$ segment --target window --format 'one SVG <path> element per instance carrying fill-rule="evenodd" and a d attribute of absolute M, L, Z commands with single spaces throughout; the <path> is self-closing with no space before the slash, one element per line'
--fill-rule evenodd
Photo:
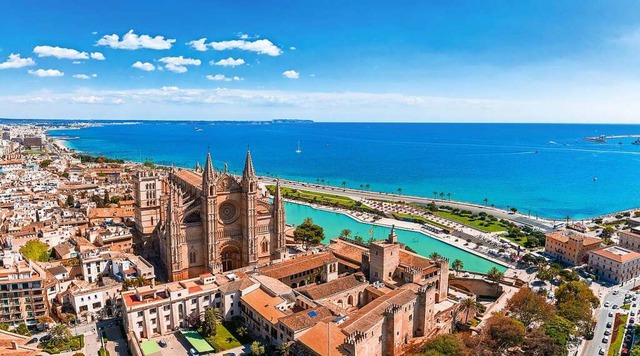
<path fill-rule="evenodd" d="M 192 248 L 190 252 L 189 253 L 189 263 L 196 263 L 196 253 L 195 249 Z"/>

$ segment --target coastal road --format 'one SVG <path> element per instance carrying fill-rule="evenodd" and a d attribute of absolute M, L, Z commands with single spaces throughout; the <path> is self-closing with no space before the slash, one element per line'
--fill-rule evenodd
<path fill-rule="evenodd" d="M 409 203 L 428 204 L 434 201 L 438 204 L 447 205 L 452 207 L 471 211 L 474 213 L 478 213 L 482 211 L 489 212 L 499 219 L 504 219 L 538 228 L 545 232 L 553 231 L 554 221 L 538 218 L 532 218 L 519 213 L 514 214 L 510 211 L 468 203 L 455 201 L 442 200 L 430 198 L 369 191 L 335 187 L 311 183 L 300 182 L 280 179 L 281 186 L 315 192 L 347 196 L 355 200 L 359 200 L 363 198 L 370 199 L 392 201 L 401 201 Z M 264 177 L 258 177 L 262 183 L 271 185 L 276 183 L 276 178 Z"/>
<path fill-rule="evenodd" d="M 611 335 L 608 336 L 610 342 L 606 343 L 601 343 L 606 329 L 613 333 L 613 328 L 606 328 L 607 322 L 611 322 L 613 325 L 615 317 L 608 317 L 609 312 L 618 313 L 627 312 L 620 308 L 624 303 L 625 296 L 634 286 L 634 282 L 629 282 L 622 286 L 615 286 L 606 290 L 608 293 L 601 300 L 601 307 L 595 311 L 595 315 L 597 322 L 594 332 L 594 336 L 592 340 L 587 340 L 583 349 L 581 355 L 585 356 L 598 355 L 599 349 L 603 348 L 607 351 L 611 342 Z M 612 309 L 613 305 L 617 305 L 620 307 L 615 310 Z M 603 307 L 606 302 L 610 303 L 610 307 Z M 618 291 L 617 295 L 612 294 L 617 290 Z M 633 310 L 637 313 L 637 307 Z M 632 302 L 633 303 L 640 303 L 640 301 Z M 634 296 L 635 296 L 635 292 L 631 292 Z"/>

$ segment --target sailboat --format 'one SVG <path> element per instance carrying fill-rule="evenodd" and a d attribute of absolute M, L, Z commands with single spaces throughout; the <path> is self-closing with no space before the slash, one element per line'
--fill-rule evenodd
<path fill-rule="evenodd" d="M 300 147 L 300 143 L 298 140 L 298 145 L 296 151 L 294 152 L 298 154 L 302 153 L 302 151 Z"/>

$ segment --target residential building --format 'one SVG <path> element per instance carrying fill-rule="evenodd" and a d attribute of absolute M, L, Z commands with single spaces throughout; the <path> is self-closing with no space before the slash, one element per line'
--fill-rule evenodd
<path fill-rule="evenodd" d="M 572 230 L 564 230 L 562 231 L 557 231 L 546 234 L 545 251 L 562 263 L 573 265 L 579 265 L 587 262 L 588 252 L 601 246 L 602 239 L 587 236 Z"/>
<path fill-rule="evenodd" d="M 36 325 L 38 317 L 48 315 L 48 309 L 45 292 L 45 271 L 36 264 L 25 260 L 17 253 L 5 250 L 4 249 L 2 259 L 2 266 L 0 266 L 0 322 L 12 325 L 16 325 L 24 322 L 28 325 Z"/>
<path fill-rule="evenodd" d="M 640 253 L 618 246 L 610 246 L 593 250 L 589 252 L 589 266 L 596 275 L 602 279 L 619 283 L 623 283 L 629 280 L 640 276 Z"/>
<path fill-rule="evenodd" d="M 620 246 L 631 250 L 636 252 L 640 252 L 640 229 L 633 227 L 631 229 L 618 232 L 619 240 L 619 244 Z"/>

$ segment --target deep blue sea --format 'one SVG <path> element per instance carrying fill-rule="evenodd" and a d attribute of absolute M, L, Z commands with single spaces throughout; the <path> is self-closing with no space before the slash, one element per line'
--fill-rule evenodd
<path fill-rule="evenodd" d="M 157 163 L 172 163 L 179 166 L 194 167 L 197 161 L 202 164 L 209 148 L 218 168 L 227 162 L 231 171 L 241 172 L 246 149 L 250 146 L 257 173 L 310 182 L 322 181 L 339 187 L 345 180 L 348 187 L 368 186 L 374 191 L 397 192 L 399 187 L 404 194 L 432 197 L 434 192 L 451 193 L 451 199 L 481 203 L 486 197 L 489 203 L 499 207 L 516 207 L 522 212 L 552 218 L 563 219 L 567 216 L 578 219 L 640 206 L 640 145 L 632 145 L 632 138 L 610 140 L 606 144 L 583 141 L 584 136 L 640 134 L 640 126 L 626 125 L 480 124 L 310 123 L 266 123 L 168 122 L 164 121 L 125 125 L 113 124 L 76 130 L 52 130 L 51 135 L 78 137 L 68 142 L 70 147 L 92 154 L 99 154 L 139 161 L 151 160 Z M 302 152 L 296 153 L 298 142 Z"/>

